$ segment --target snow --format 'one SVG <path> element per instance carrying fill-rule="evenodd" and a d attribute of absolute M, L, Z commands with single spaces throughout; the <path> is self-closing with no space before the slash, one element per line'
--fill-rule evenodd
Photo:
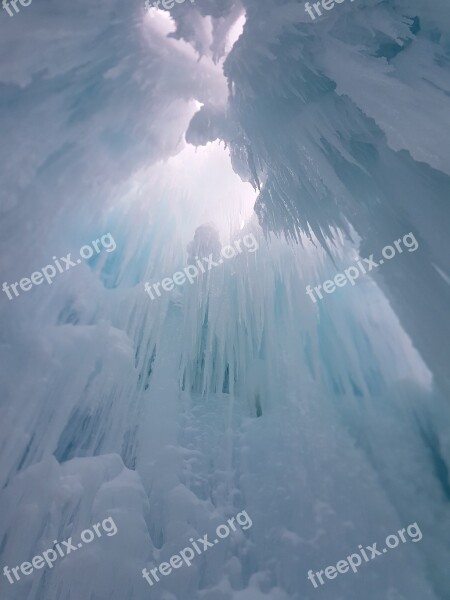
<path fill-rule="evenodd" d="M 450 586 L 448 567 L 450 522 L 448 370 L 448 120 L 448 7 L 442 0 L 425 7 L 415 0 L 345 4 L 312 24 L 299 2 L 259 0 L 184 3 L 169 25 L 143 19 L 140 9 L 111 0 L 99 7 L 84 2 L 65 9 L 55 2 L 34 3 L 7 24 L 0 19 L 0 48 L 3 56 L 20 34 L 21 44 L 0 68 L 2 94 L 0 172 L 3 185 L 0 262 L 5 282 L 14 282 L 110 231 L 118 248 L 10 301 L 3 292 L 0 306 L 1 440 L 0 545 L 2 566 L 15 567 L 111 515 L 119 530 L 11 585 L 1 574 L 0 597 L 15 600 L 286 600 L 445 600 Z M 188 265 L 197 228 L 212 225 L 223 245 L 252 233 L 260 246 L 255 253 L 244 252 L 194 281 L 151 301 L 142 284 L 161 280 Z M 313 305 L 304 286 L 321 283 L 411 231 L 420 242 L 417 252 L 401 254 L 380 269 Z M 420 543 L 407 543 L 315 590 L 307 578 L 308 570 L 318 571 L 417 521 L 424 536 Z M 150 588 L 141 571 L 160 564 L 243 509 L 254 525 L 236 532 Z"/>

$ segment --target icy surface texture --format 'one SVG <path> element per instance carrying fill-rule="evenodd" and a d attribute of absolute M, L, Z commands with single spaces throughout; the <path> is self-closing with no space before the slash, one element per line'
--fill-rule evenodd
<path fill-rule="evenodd" d="M 148 20 L 141 6 L 116 2 L 35 2 L 13 18 L 0 18 L 0 74 L 1 179 L 0 264 L 4 281 L 13 282 L 111 231 L 117 250 L 103 253 L 9 302 L 2 292 L 0 311 L 1 437 L 0 545 L 2 565 L 12 568 L 111 515 L 119 530 L 12 585 L 1 575 L 0 598 L 19 600 L 375 600 L 447 600 L 450 588 L 449 375 L 448 367 L 449 231 L 450 11 L 446 2 L 347 0 L 313 23 L 301 3 L 266 0 L 184 2 L 171 22 L 164 14 Z M 313 305 L 304 286 L 320 283 L 353 264 L 356 253 L 366 258 L 412 230 L 420 244 L 417 252 L 400 254 L 382 268 Z M 249 234 L 255 235 L 260 249 L 239 256 L 151 302 L 142 285 L 171 276 L 200 254 Z M 307 578 L 307 570 L 320 570 L 414 522 L 419 523 L 424 539 L 397 547 L 353 574 L 347 573 L 315 590 Z M 140 572 L 167 559 L 245 508 L 253 527 L 235 533 L 150 589 Z"/>

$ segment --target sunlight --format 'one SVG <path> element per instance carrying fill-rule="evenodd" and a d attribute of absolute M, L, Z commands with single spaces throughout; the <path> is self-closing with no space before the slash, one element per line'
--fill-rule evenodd
<path fill-rule="evenodd" d="M 182 224 L 190 232 L 203 223 L 210 222 L 215 224 L 224 240 L 227 239 L 231 232 L 241 230 L 254 214 L 253 209 L 258 194 L 249 183 L 243 182 L 233 170 L 228 152 L 218 140 L 196 148 L 188 145 L 177 155 L 167 161 L 152 166 L 147 173 L 150 180 L 152 189 L 159 188 L 163 190 L 170 189 L 170 204 L 174 203 L 173 209 L 183 214 Z"/>

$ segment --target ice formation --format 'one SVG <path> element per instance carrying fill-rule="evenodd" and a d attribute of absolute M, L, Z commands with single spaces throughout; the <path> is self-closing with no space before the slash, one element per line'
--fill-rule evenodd
<path fill-rule="evenodd" d="M 11 585 L 1 576 L 0 597 L 9 600 L 362 600 L 447 600 L 450 588 L 449 373 L 448 365 L 449 247 L 450 9 L 444 0 L 426 4 L 413 0 L 361 0 L 343 4 L 313 24 L 298 0 L 196 0 L 150 18 L 138 3 L 36 1 L 13 18 L 0 18 L 0 85 L 1 268 L 4 281 L 13 282 L 110 231 L 117 247 L 12 300 L 1 295 L 1 457 L 0 529 L 1 565 L 16 566 L 103 518 L 113 514 L 119 532 Z M 417 253 L 399 255 L 380 270 L 313 305 L 304 288 L 333 277 L 360 256 L 368 256 L 412 230 L 420 244 Z M 202 251 L 254 233 L 260 250 L 239 255 L 195 281 L 150 301 L 142 283 L 170 277 Z M 231 537 L 151 588 L 142 577 L 142 568 L 157 565 L 243 508 L 252 517 L 253 527 Z M 359 546 L 378 541 L 415 521 L 424 533 L 420 544 L 406 544 L 359 570 L 314 589 L 305 575 L 342 560 Z"/>

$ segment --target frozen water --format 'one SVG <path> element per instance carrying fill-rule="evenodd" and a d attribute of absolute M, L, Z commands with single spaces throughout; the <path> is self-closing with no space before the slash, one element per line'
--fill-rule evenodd
<path fill-rule="evenodd" d="M 450 587 L 449 374 L 448 365 L 449 247 L 449 46 L 450 12 L 442 0 L 426 6 L 413 0 L 343 2 L 318 22 L 309 22 L 302 3 L 259 0 L 184 3 L 173 17 L 146 18 L 139 8 L 112 1 L 98 6 L 83 1 L 63 8 L 56 2 L 33 3 L 7 22 L 0 20 L 0 50 L 12 56 L 0 64 L 2 214 L 0 243 L 4 281 L 14 282 L 109 232 L 118 246 L 11 300 L 1 296 L 1 454 L 0 537 L 2 564 L 12 568 L 111 515 L 119 531 L 12 584 L 2 575 L 0 597 L 15 600 L 308 600 L 447 600 Z M 260 249 L 246 252 L 152 302 L 142 286 L 171 276 L 194 258 L 193 253 L 248 236 L 254 234 Z M 314 304 L 305 293 L 305 285 L 323 282 L 353 264 L 356 253 L 366 258 L 412 230 L 420 244 L 417 251 L 396 256 L 389 264 Z M 244 508 L 251 517 L 252 528 L 235 533 L 150 589 L 140 572 L 167 559 Z M 307 579 L 308 570 L 318 571 L 414 522 L 419 523 L 424 539 L 403 545 L 315 590 Z"/>

